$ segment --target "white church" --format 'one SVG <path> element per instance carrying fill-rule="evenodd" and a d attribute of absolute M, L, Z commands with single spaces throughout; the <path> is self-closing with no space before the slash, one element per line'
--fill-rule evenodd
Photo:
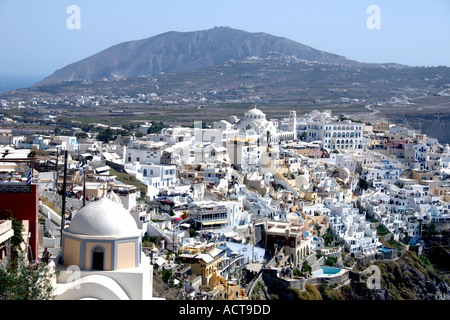
<path fill-rule="evenodd" d="M 255 107 L 246 112 L 243 119 L 239 120 L 236 124 L 237 129 L 239 129 L 240 133 L 245 136 L 246 132 L 253 130 L 258 134 L 260 138 L 260 142 L 266 142 L 277 143 L 280 141 L 293 140 L 297 139 L 297 127 L 296 111 L 290 111 L 289 122 L 288 127 L 288 131 L 280 131 L 274 122 L 266 119 L 266 115 L 260 110 Z"/>

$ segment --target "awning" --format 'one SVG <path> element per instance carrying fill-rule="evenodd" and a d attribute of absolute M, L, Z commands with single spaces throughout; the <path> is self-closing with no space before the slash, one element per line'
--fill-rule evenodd
<path fill-rule="evenodd" d="M 83 189 L 83 187 L 81 186 L 77 186 L 73 187 L 73 192 L 76 192 L 84 190 Z"/>
<path fill-rule="evenodd" d="M 109 166 L 103 166 L 101 167 L 95 168 L 95 171 L 98 173 L 107 171 L 111 169 Z"/>
<path fill-rule="evenodd" d="M 205 222 L 201 222 L 203 226 L 208 225 L 222 224 L 226 224 L 227 222 L 227 220 L 219 220 L 215 221 L 211 221 Z"/>
<path fill-rule="evenodd" d="M 237 233 L 233 232 L 225 232 L 224 235 L 226 237 L 232 237 L 237 236 Z"/>
<path fill-rule="evenodd" d="M 14 236 L 14 231 L 15 230 L 11 229 L 1 235 L 0 236 L 0 243 L 2 243 L 6 241 Z"/>

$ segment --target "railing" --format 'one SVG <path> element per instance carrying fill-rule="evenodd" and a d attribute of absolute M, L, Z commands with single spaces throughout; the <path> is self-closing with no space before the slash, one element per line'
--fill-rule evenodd
<path fill-rule="evenodd" d="M 31 186 L 24 183 L 20 183 L 14 184 L 16 183 L 12 184 L 0 184 L 0 193 L 30 193 L 31 191 Z"/>

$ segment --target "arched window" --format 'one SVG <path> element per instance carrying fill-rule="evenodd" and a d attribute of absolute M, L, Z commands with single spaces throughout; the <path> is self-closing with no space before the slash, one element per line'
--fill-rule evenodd
<path fill-rule="evenodd" d="M 92 251 L 92 270 L 104 270 L 104 266 L 105 250 L 102 246 L 96 246 Z"/>
<path fill-rule="evenodd" d="M 152 175 L 154 174 L 152 169 L 150 169 L 150 176 L 154 176 Z"/>
<path fill-rule="evenodd" d="M 146 177 L 147 177 L 147 169 L 144 169 L 143 172 L 143 176 Z"/>

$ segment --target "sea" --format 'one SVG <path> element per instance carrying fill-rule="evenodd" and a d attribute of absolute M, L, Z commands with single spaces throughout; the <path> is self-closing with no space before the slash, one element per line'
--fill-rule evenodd
<path fill-rule="evenodd" d="M 40 75 L 20 74 L 4 73 L 0 73 L 0 92 L 5 92 L 13 90 L 18 89 L 29 87 L 33 85 L 43 79 L 47 75 Z"/>

